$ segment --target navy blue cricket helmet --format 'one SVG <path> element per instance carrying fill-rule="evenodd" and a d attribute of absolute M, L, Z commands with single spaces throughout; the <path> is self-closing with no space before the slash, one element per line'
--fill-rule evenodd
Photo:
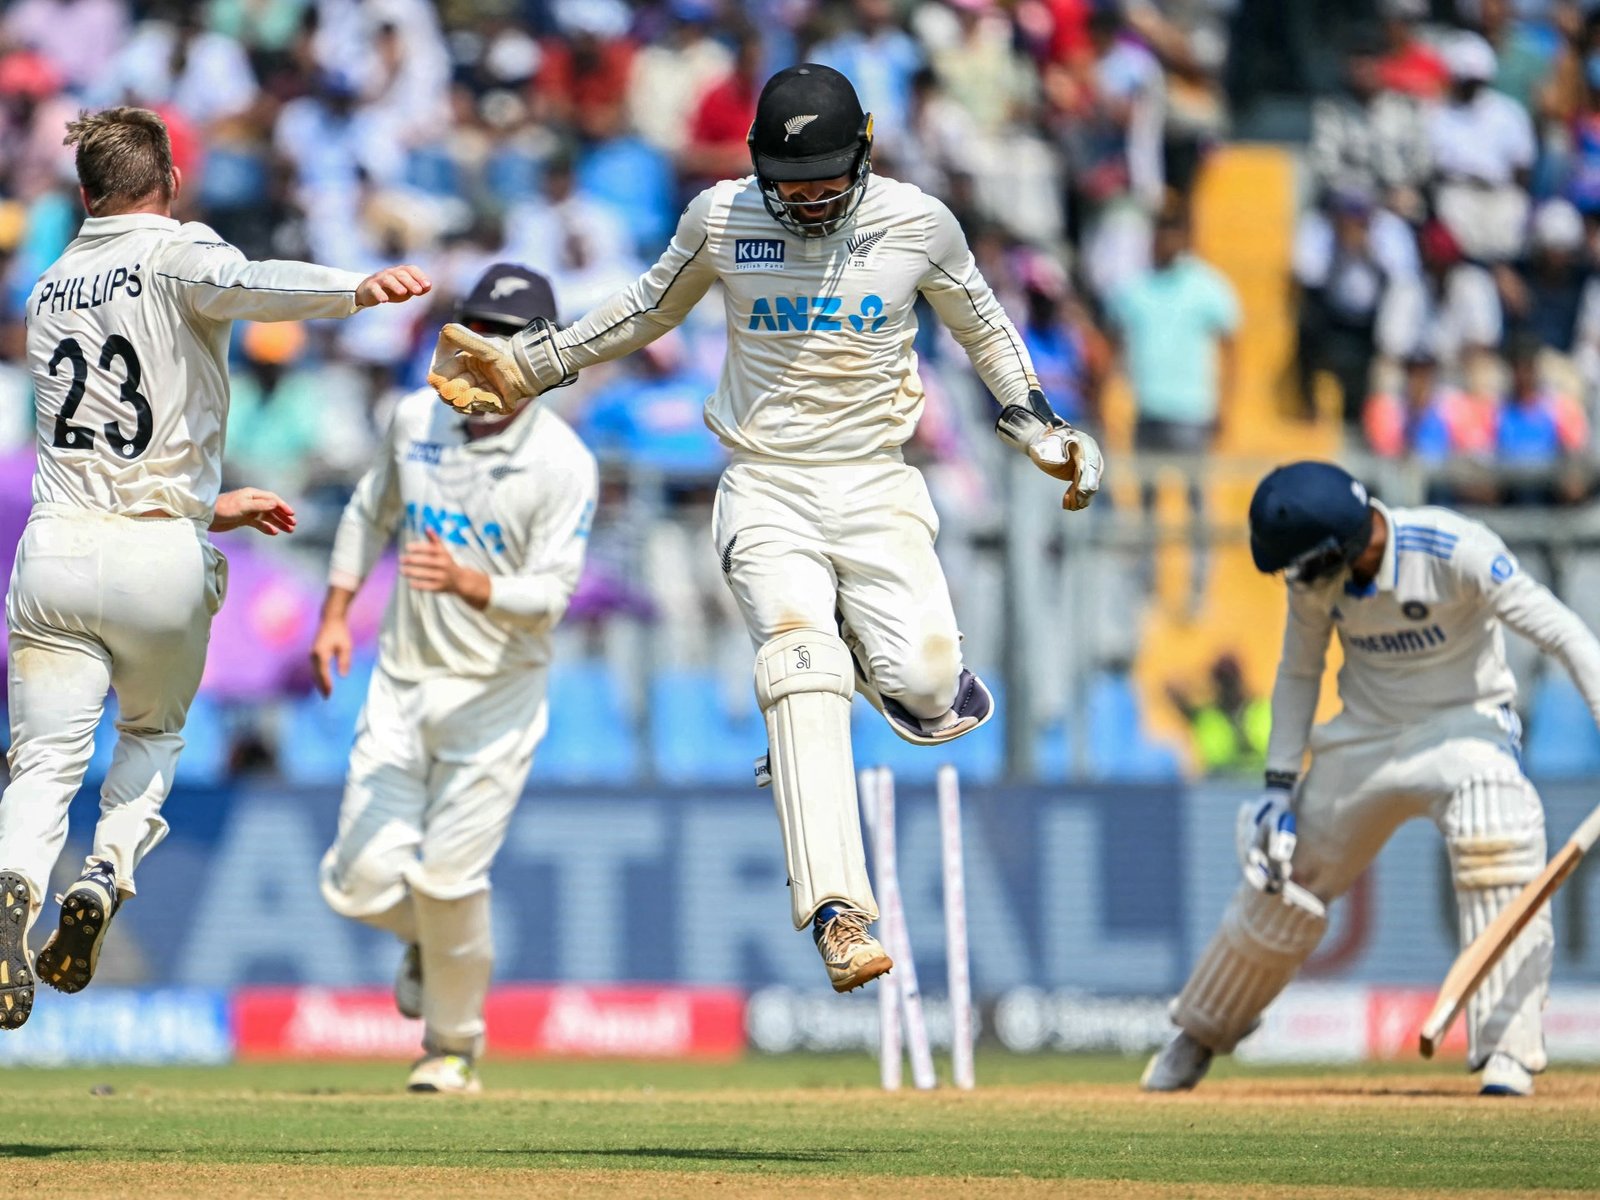
<path fill-rule="evenodd" d="M 1302 461 L 1279 467 L 1265 477 L 1254 492 L 1249 512 L 1251 553 L 1257 569 L 1265 573 L 1286 572 L 1291 582 L 1310 583 L 1352 563 L 1365 549 L 1371 537 L 1373 515 L 1367 489 L 1348 472 L 1330 462 Z"/>

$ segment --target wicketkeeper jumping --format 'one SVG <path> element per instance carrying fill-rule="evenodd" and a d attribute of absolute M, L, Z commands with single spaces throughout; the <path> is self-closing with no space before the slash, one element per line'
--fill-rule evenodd
<path fill-rule="evenodd" d="M 666 252 L 642 278 L 567 329 L 539 320 L 511 338 L 484 338 L 453 324 L 442 333 L 430 380 L 448 404 L 497 410 L 571 381 L 583 368 L 630 353 L 675 327 L 716 282 L 723 283 L 730 349 L 705 419 L 733 455 L 719 487 L 714 524 L 716 550 L 756 647 L 755 688 L 768 730 L 771 780 L 786 852 L 795 928 L 811 926 L 835 990 L 850 991 L 890 969 L 890 960 L 867 927 L 878 913 L 865 867 L 850 745 L 850 700 L 859 688 L 900 735 L 915 744 L 936 745 L 972 731 L 991 718 L 992 696 L 961 659 L 960 634 L 934 545 L 938 522 L 922 478 L 901 456 L 924 405 L 913 343 L 916 299 L 925 297 L 966 350 L 980 376 L 1002 405 L 998 432 L 1048 473 L 1067 482 L 1066 508 L 1087 506 L 1100 484 L 1101 458 L 1094 439 L 1057 418 L 1041 392 L 1024 344 L 980 274 L 950 210 L 915 187 L 871 175 L 872 124 L 846 77 L 827 67 L 807 63 L 779 72 L 764 87 L 749 138 L 755 174 L 709 187 L 690 203 Z"/>

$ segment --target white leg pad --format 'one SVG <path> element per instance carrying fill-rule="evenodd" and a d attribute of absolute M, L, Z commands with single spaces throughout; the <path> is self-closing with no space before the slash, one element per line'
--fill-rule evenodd
<path fill-rule="evenodd" d="M 1457 789 L 1443 822 L 1454 874 L 1461 944 L 1468 945 L 1543 867 L 1547 856 L 1542 808 L 1531 784 L 1520 774 L 1472 780 Z M 1480 1070 L 1494 1052 L 1506 1053 L 1534 1073 L 1547 1066 L 1541 1015 L 1546 1002 L 1553 958 L 1553 928 L 1548 904 L 1526 927 L 1468 1002 L 1469 1069 Z"/>
<path fill-rule="evenodd" d="M 483 1047 L 484 1007 L 493 966 L 493 950 L 490 926 L 490 892 L 482 890 L 464 897 L 441 900 L 416 891 L 412 897 L 422 964 L 425 1047 L 430 1053 L 480 1054 Z"/>
<path fill-rule="evenodd" d="M 850 736 L 850 703 L 854 688 L 855 664 L 844 642 L 836 634 L 811 628 L 782 633 L 763 644 L 756 655 L 755 688 L 768 733 L 772 789 L 784 843 L 795 929 L 805 929 L 819 907 L 832 900 L 877 918 L 878 912 L 868 878 L 857 799 Z"/>
<path fill-rule="evenodd" d="M 1230 1053 L 1321 941 L 1328 919 L 1241 883 L 1217 933 L 1205 949 L 1172 1008 L 1172 1020 L 1198 1042 L 1217 1053 Z"/>

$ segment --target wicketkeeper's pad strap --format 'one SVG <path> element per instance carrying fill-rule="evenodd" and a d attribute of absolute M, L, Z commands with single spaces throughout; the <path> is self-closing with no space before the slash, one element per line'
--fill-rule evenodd
<path fill-rule="evenodd" d="M 996 431 L 1002 439 L 1023 452 L 1027 452 L 1028 448 L 1045 430 L 1069 425 L 1051 407 L 1042 391 L 1035 389 L 1030 391 L 1026 405 L 1011 404 L 1003 407 L 996 424 Z"/>
<path fill-rule="evenodd" d="M 571 384 L 577 377 L 577 373 L 567 369 L 560 353 L 556 337 L 558 330 L 556 325 L 546 318 L 535 318 L 520 332 L 512 338 L 512 353 L 526 379 L 537 384 L 536 394 Z"/>

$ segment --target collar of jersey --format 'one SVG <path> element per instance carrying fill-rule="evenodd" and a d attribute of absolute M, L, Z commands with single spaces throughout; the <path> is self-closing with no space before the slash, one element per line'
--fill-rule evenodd
<path fill-rule="evenodd" d="M 115 235 L 137 229 L 153 228 L 177 230 L 181 224 L 174 218 L 152 213 L 134 213 L 103 217 L 89 217 L 83 222 L 78 237 L 94 237 Z"/>
<path fill-rule="evenodd" d="M 1381 592 L 1393 591 L 1397 583 L 1398 559 L 1397 554 L 1394 519 L 1387 507 L 1377 500 L 1372 500 L 1371 505 L 1384 519 L 1387 531 L 1384 555 L 1377 574 L 1365 589 L 1358 588 L 1347 578 L 1344 585 L 1344 595 L 1357 598 L 1366 598 Z"/>
<path fill-rule="evenodd" d="M 506 427 L 491 435 L 476 439 L 469 439 L 464 428 L 465 420 L 461 421 L 462 428 L 458 430 L 461 448 L 470 453 L 510 453 L 528 439 L 536 422 L 535 412 L 542 407 L 542 402 L 537 398 L 527 405 Z"/>
<path fill-rule="evenodd" d="M 1381 501 L 1372 501 L 1373 506 L 1384 519 L 1384 528 L 1389 531 L 1389 537 L 1384 544 L 1384 559 L 1378 566 L 1378 574 L 1374 574 L 1372 581 L 1364 587 L 1356 587 L 1347 573 L 1344 577 L 1344 594 L 1357 600 L 1365 600 L 1382 592 L 1392 592 L 1400 580 L 1400 555 L 1395 554 L 1395 520 Z"/>

